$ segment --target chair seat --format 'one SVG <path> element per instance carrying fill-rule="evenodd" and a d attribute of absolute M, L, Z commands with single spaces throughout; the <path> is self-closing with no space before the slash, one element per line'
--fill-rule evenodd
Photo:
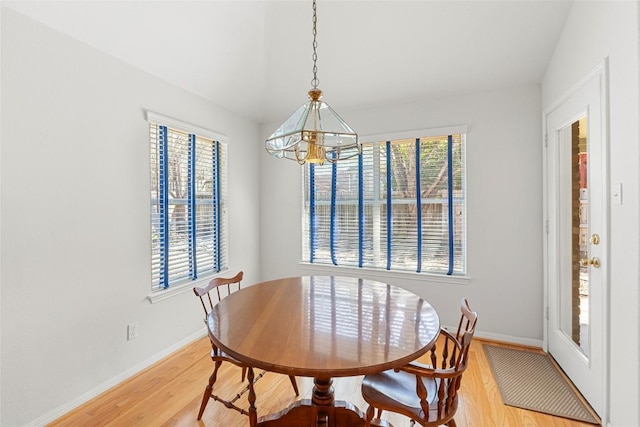
<path fill-rule="evenodd" d="M 372 375 L 366 375 L 363 379 L 361 390 L 363 398 L 369 405 L 366 414 L 366 427 L 370 426 L 375 419 L 380 419 L 384 411 L 395 412 L 411 418 L 412 424 L 417 423 L 424 427 L 433 427 L 445 424 L 449 427 L 457 427 L 454 418 L 459 403 L 458 392 L 462 375 L 467 368 L 469 347 L 476 328 L 477 313 L 471 311 L 467 300 L 463 298 L 460 306 L 461 316 L 457 331 L 454 335 L 441 327 L 439 339 L 429 351 L 430 365 L 422 363 L 416 360 L 404 366 Z"/>
<path fill-rule="evenodd" d="M 416 393 L 416 375 L 401 371 L 396 373 L 392 370 L 388 370 L 380 373 L 365 376 L 362 383 L 362 394 L 366 401 L 370 400 L 379 403 L 381 407 L 394 407 L 394 411 L 396 411 L 407 414 L 411 413 L 422 419 L 425 415 L 422 409 L 419 398 Z M 436 410 L 435 403 L 437 400 L 437 379 L 423 377 L 422 380 L 427 392 L 427 401 L 430 405 L 430 409 Z"/>

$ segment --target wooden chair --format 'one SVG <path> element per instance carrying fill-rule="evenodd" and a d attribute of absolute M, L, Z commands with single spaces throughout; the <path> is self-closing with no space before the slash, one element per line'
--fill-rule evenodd
<path fill-rule="evenodd" d="M 237 406 L 235 403 L 246 391 L 253 392 L 253 384 L 262 377 L 265 373 L 264 371 L 254 378 L 249 378 L 250 383 L 244 389 L 230 400 L 225 399 L 213 393 L 213 388 L 217 378 L 217 374 L 222 362 L 228 362 L 242 368 L 241 381 L 245 381 L 248 366 L 225 353 L 214 344 L 210 334 L 210 339 L 212 347 L 211 356 L 215 366 L 203 395 L 202 401 L 197 419 L 201 419 L 206 406 L 210 399 L 218 401 L 228 408 L 236 410 L 245 415 L 249 415 L 249 412 Z M 194 287 L 193 290 L 196 296 L 200 298 L 205 315 L 204 320 L 207 324 L 207 317 L 211 311 L 214 305 L 226 296 L 236 291 L 241 289 L 241 281 L 243 277 L 243 272 L 241 271 L 233 277 L 227 278 L 220 277 L 212 279 L 209 284 L 203 287 Z M 299 395 L 297 384 L 294 376 L 289 376 L 291 382 L 296 395 Z"/>
<path fill-rule="evenodd" d="M 461 317 L 455 336 L 442 329 L 436 344 L 430 352 L 431 365 L 427 365 L 417 362 L 413 362 L 401 368 L 371 375 L 366 375 L 363 380 L 361 389 L 363 398 L 369 405 L 366 414 L 366 427 L 370 426 L 374 417 L 374 409 L 378 409 L 375 422 L 379 422 L 383 409 L 410 417 L 412 427 L 416 422 L 422 426 L 436 426 L 444 424 L 451 427 L 456 427 L 454 418 L 458 405 L 458 393 L 463 373 L 468 365 L 468 351 L 475 329 L 478 313 L 472 312 L 466 299 L 461 300 Z"/>

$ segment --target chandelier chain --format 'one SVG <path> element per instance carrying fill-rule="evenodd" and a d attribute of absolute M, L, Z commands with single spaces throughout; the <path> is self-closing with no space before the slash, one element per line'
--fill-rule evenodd
<path fill-rule="evenodd" d="M 317 88 L 319 84 L 319 80 L 317 77 L 317 39 L 316 41 L 317 33 L 317 21 L 316 4 L 316 0 L 313 0 L 313 31 L 312 29 L 313 37 L 313 53 L 312 57 L 313 61 L 313 78 L 311 82 L 314 89 L 318 89 Z"/>

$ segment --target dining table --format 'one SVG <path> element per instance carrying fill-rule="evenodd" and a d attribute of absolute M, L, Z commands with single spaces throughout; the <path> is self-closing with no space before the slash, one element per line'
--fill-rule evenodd
<path fill-rule="evenodd" d="M 208 315 L 207 322 L 210 338 L 222 350 L 250 367 L 248 373 L 250 388 L 248 396 L 250 425 L 262 427 L 298 427 L 315 426 L 356 427 L 365 425 L 364 414 L 358 407 L 347 400 L 336 400 L 332 386 L 333 378 L 366 375 L 400 367 L 420 357 L 432 348 L 440 332 L 440 320 L 434 308 L 423 298 L 403 288 L 383 282 L 361 278 L 337 276 L 298 276 L 267 281 L 249 286 L 220 300 Z M 276 413 L 258 417 L 253 386 L 254 368 L 289 375 L 315 378 L 311 399 L 302 399 Z M 391 425 L 381 420 L 380 425 Z"/>

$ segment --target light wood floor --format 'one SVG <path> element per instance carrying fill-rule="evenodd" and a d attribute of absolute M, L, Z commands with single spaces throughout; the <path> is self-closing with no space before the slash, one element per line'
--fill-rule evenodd
<path fill-rule="evenodd" d="M 50 425 L 59 426 L 219 426 L 225 427 L 248 426 L 248 418 L 214 401 L 210 401 L 200 422 L 196 418 L 204 389 L 213 366 L 209 356 L 210 346 L 208 338 L 203 338 L 187 346 L 144 371 L 74 410 Z M 464 375 L 461 390 L 461 400 L 456 419 L 458 427 L 472 426 L 483 427 L 503 426 L 550 427 L 587 427 L 591 425 L 503 405 L 482 347 L 482 341 L 475 339 L 470 350 L 470 366 Z M 297 400 L 287 376 L 268 372 L 256 385 L 258 415 L 264 415 L 276 412 Z M 334 379 L 335 399 L 351 401 L 364 411 L 367 406 L 360 397 L 360 377 Z M 220 394 L 225 387 L 231 396 L 242 390 L 239 368 L 224 363 L 215 386 Z M 298 378 L 301 398 L 310 398 L 313 385 L 312 378 Z M 382 415 L 396 427 L 409 426 L 408 418 L 386 412 Z"/>

